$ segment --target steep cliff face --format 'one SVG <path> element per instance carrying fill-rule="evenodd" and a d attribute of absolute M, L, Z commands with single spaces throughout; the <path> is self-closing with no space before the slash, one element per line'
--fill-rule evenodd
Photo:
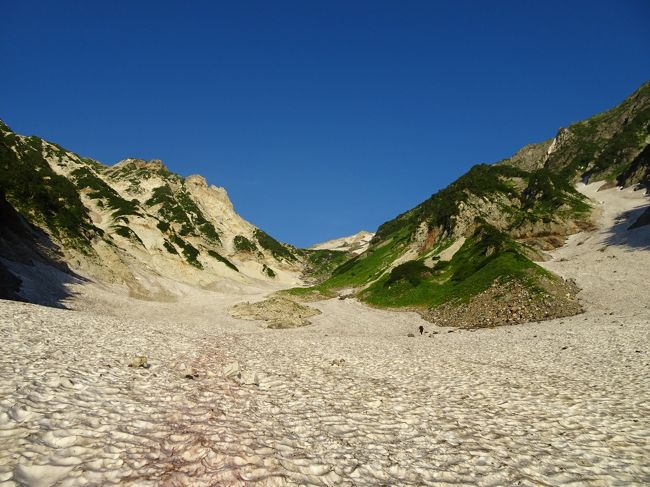
<path fill-rule="evenodd" d="M 212 186 L 201 176 L 182 177 L 169 171 L 162 162 L 127 159 L 109 167 L 35 137 L 26 137 L 15 134 L 4 123 L 0 123 L 0 185 L 4 190 L 7 201 L 24 219 L 42 230 L 60 250 L 64 261 L 77 271 L 91 278 L 127 285 L 134 296 L 145 298 L 165 294 L 164 286 L 155 276 L 207 287 L 222 279 L 248 283 L 257 281 L 281 284 L 299 283 L 303 268 L 302 259 L 294 248 L 280 243 L 238 215 L 223 188 Z"/>

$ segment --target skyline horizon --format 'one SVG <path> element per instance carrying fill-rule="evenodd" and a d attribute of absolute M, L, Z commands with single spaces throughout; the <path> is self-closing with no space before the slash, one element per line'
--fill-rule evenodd
<path fill-rule="evenodd" d="M 190 10 L 173 1 L 102 5 L 66 0 L 56 4 L 35 0 L 6 5 L 7 26 L 0 33 L 4 72 L 0 82 L 0 115 L 16 133 L 33 134 L 109 165 L 129 157 L 162 160 L 175 174 L 201 174 L 212 184 L 225 188 L 239 214 L 281 241 L 302 247 L 375 228 L 422 202 L 479 163 L 493 163 L 510 156 L 523 146 L 552 138 L 559 128 L 612 108 L 650 78 L 646 53 L 650 44 L 650 3 L 626 0 L 613 7 L 609 2 L 578 0 L 567 5 L 558 0 L 531 5 L 509 0 L 496 4 L 416 1 L 400 5 L 382 1 L 309 3 L 285 0 L 271 4 L 255 0 L 231 4 L 198 1 Z"/>
<path fill-rule="evenodd" d="M 136 159 L 148 161 L 159 161 L 172 172 L 178 174 L 184 178 L 195 175 L 204 177 L 209 185 L 213 185 L 225 190 L 236 212 L 258 228 L 265 229 L 238 211 L 237 204 L 233 199 L 227 187 L 219 184 L 211 180 L 203 174 L 199 172 L 189 172 L 184 174 L 175 170 L 173 160 L 171 164 L 163 159 L 159 158 L 144 159 L 136 156 L 127 156 L 113 162 L 107 162 L 98 159 L 89 154 L 83 154 L 79 153 L 73 148 L 61 146 L 66 150 L 77 154 L 82 157 L 93 159 L 107 167 L 111 167 L 124 161 L 130 159 Z M 330 241 L 348 237 L 363 232 L 375 233 L 379 225 L 374 228 L 362 228 L 350 233 L 330 236 L 318 241 L 305 245 L 298 245 L 278 238 L 278 240 L 291 245 L 297 248 L 309 248 Z M 495 164 L 513 155 L 520 149 L 528 145 L 542 142 L 550 138 L 546 138 L 525 143 L 512 153 L 502 158 L 491 161 L 481 161 L 474 164 L 486 164 L 490 165 Z M 617 104 L 610 107 L 603 111 L 607 111 L 614 107 L 637 91 L 645 85 L 650 83 L 650 78 L 640 84 L 637 88 L 623 97 Z M 576 120 L 567 123 L 567 124 L 558 128 L 556 132 L 573 124 L 583 120 Z M 13 130 L 13 126 L 0 116 L 0 121 Z M 38 134 L 24 134 L 20 133 L 19 135 L 28 136 L 35 136 L 41 138 Z M 592 114 L 586 117 L 587 119 L 604 112 L 602 111 Z M 44 139 L 51 143 L 62 146 L 58 142 L 50 140 Z M 450 183 L 454 181 L 465 173 L 463 172 L 453 179 Z M 400 213 L 394 215 L 385 221 L 397 217 Z M 446 186 L 442 186 L 432 193 L 433 194 Z M 405 211 L 412 209 L 408 208 Z"/>

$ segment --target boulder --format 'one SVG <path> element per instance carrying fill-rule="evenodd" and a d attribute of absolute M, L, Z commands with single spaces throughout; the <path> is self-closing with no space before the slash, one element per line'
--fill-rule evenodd
<path fill-rule="evenodd" d="M 235 361 L 227 365 L 223 369 L 223 376 L 226 378 L 241 378 L 241 368 L 239 363 Z"/>
<path fill-rule="evenodd" d="M 254 385 L 259 386 L 259 379 L 256 373 L 252 371 L 245 371 L 241 374 L 241 378 L 240 380 L 241 384 L 248 385 Z"/>
<path fill-rule="evenodd" d="M 148 364 L 148 360 L 147 356 L 137 356 L 129 363 L 128 367 L 135 368 L 145 368 L 145 369 L 150 367 L 150 364 Z"/>

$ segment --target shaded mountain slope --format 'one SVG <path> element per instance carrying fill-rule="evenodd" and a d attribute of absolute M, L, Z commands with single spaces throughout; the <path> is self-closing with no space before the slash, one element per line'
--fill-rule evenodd
<path fill-rule="evenodd" d="M 83 280 L 79 276 L 72 272 L 65 262 L 58 246 L 44 233 L 21 217 L 8 202 L 0 188 L 0 299 L 7 299 L 32 302 L 38 304 L 59 307 L 63 307 L 65 299 L 70 296 L 66 284 Z"/>

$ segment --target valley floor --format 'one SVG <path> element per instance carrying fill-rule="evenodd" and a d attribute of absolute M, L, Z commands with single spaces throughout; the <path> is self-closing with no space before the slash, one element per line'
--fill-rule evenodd
<path fill-rule="evenodd" d="M 472 331 L 436 328 L 413 314 L 371 309 L 353 300 L 331 300 L 313 304 L 323 312 L 306 328 L 273 331 L 228 316 L 228 308 L 237 301 L 262 298 L 263 290 L 245 296 L 200 292 L 176 303 L 137 302 L 92 285 L 80 286 L 69 311 L 0 300 L 0 485 L 331 485 L 335 486 L 416 485 L 650 485 L 650 225 L 633 231 L 625 230 L 648 202 L 639 192 L 611 190 L 596 193 L 593 185 L 582 190 L 602 203 L 602 230 L 573 236 L 544 266 L 579 283 L 586 314 L 547 322 Z M 258 377 L 260 385 L 245 385 L 223 377 L 223 367 L 235 361 Z M 138 355 L 147 355 L 150 369 L 126 367 Z"/>

